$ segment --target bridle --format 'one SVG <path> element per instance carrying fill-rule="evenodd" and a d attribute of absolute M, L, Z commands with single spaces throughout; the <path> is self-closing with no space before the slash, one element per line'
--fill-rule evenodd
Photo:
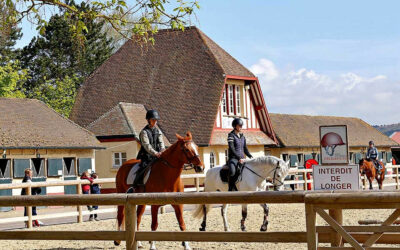
<path fill-rule="evenodd" d="M 200 159 L 199 158 L 199 155 L 197 154 L 192 155 L 194 156 L 189 157 L 188 153 L 191 152 L 183 145 L 185 144 L 193 142 L 192 140 L 184 141 L 184 142 L 185 143 L 181 144 L 181 149 L 183 153 L 184 153 L 187 160 L 186 164 L 185 162 L 184 165 L 183 170 L 190 170 L 195 168 L 195 165 L 191 162 L 196 158 Z M 166 165 L 171 168 L 178 169 L 175 167 L 166 160 L 165 159 L 160 157 L 159 160 L 163 162 Z"/>
<path fill-rule="evenodd" d="M 284 183 L 278 179 L 277 178 L 276 176 L 277 170 L 281 168 L 278 160 L 277 166 L 268 173 L 268 176 L 273 170 L 274 172 L 272 182 L 274 185 L 275 181 L 278 181 L 279 183 L 278 187 L 282 186 Z M 244 164 L 244 168 L 248 169 L 251 172 L 262 179 L 264 179 L 264 177 L 260 175 L 253 170 L 248 167 L 245 165 Z"/>

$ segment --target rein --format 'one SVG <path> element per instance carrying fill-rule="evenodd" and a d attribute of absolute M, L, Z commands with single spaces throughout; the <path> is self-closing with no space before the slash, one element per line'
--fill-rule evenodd
<path fill-rule="evenodd" d="M 182 151 L 185 155 L 188 161 L 187 163 L 184 163 L 183 170 L 190 170 L 195 168 L 194 163 L 193 165 L 192 160 L 199 157 L 198 153 L 191 157 L 187 156 L 189 155 L 186 153 L 190 151 L 182 145 L 181 144 L 181 149 Z M 159 160 L 169 167 L 174 169 L 178 169 L 171 164 L 164 158 L 160 157 Z M 188 142 L 192 142 L 192 140 L 188 141 L 185 141 L 185 145 Z"/>
<path fill-rule="evenodd" d="M 280 169 L 279 161 L 277 165 L 273 170 L 272 169 L 268 174 L 272 172 L 273 171 L 274 171 L 274 173 L 272 182 L 275 183 L 275 181 L 278 181 L 280 185 L 280 186 L 284 184 L 284 183 L 277 179 L 276 178 L 276 173 L 278 169 Z M 248 169 L 251 172 L 257 176 L 262 179 L 266 179 L 260 175 L 253 170 L 251 169 L 245 165 L 244 164 L 244 168 Z"/>

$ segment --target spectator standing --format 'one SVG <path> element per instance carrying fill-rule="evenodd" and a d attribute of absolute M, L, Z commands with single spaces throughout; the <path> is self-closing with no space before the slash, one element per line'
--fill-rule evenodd
<path fill-rule="evenodd" d="M 101 194 L 101 189 L 100 191 L 101 185 L 99 184 L 92 184 L 90 187 L 91 191 L 90 189 L 91 194 Z M 97 214 L 91 214 L 89 218 L 89 221 L 93 221 L 94 220 L 99 221 L 98 216 Z M 91 176 L 93 180 L 97 179 L 98 177 L 99 176 L 95 173 L 92 173 Z M 94 210 L 98 210 L 98 206 L 97 205 L 93 205 L 92 209 Z"/>
<path fill-rule="evenodd" d="M 28 183 L 32 182 L 32 179 L 33 173 L 31 169 L 27 168 L 24 172 L 25 174 L 24 179 L 23 177 L 22 183 Z M 33 195 L 37 195 L 41 193 L 41 187 L 34 187 L 32 188 L 31 189 L 31 194 Z M 38 221 L 39 220 L 33 220 L 32 224 L 33 224 L 34 227 L 39 227 L 40 225 Z M 27 195 L 28 191 L 27 192 L 27 188 L 23 188 L 21 192 L 21 195 Z M 37 215 L 36 207 L 32 207 L 32 215 L 35 216 Z M 24 216 L 27 216 L 27 207 L 24 207 Z M 28 223 L 26 220 L 26 227 L 28 227 Z"/>
<path fill-rule="evenodd" d="M 89 180 L 90 182 L 90 184 L 82 184 L 82 193 L 85 194 L 90 194 L 90 192 L 91 186 L 93 182 L 93 178 L 90 175 L 88 171 L 84 171 L 81 176 L 81 180 Z M 91 211 L 93 210 L 92 206 L 90 206 L 88 205 L 87 207 L 89 211 Z"/>

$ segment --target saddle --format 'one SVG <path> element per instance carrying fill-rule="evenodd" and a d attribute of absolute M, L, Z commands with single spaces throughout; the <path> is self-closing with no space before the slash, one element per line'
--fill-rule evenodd
<path fill-rule="evenodd" d="M 150 174 L 152 165 L 153 165 L 153 162 L 149 163 L 142 167 L 140 166 L 140 162 L 133 166 L 128 175 L 126 183 L 129 185 L 130 185 L 142 188 L 147 181 L 148 178 Z"/>
<path fill-rule="evenodd" d="M 222 182 L 224 183 L 228 183 L 229 169 L 229 168 L 226 164 L 221 168 L 220 173 L 220 177 Z M 239 179 L 241 179 L 242 174 L 242 170 L 244 166 L 245 165 L 239 164 L 237 168 L 237 170 L 234 176 L 235 183 L 237 183 Z"/>

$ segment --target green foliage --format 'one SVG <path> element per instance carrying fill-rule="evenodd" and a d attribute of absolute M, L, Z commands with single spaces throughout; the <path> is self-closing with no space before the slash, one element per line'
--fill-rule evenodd
<path fill-rule="evenodd" d="M 20 28 L 18 28 L 16 23 L 10 22 L 5 22 L 13 11 L 13 6 L 10 7 L 6 6 L 4 2 L 0 0 L 0 66 L 4 66 L 11 60 L 15 59 L 17 51 L 13 49 L 17 40 L 21 38 L 22 34 Z"/>
<path fill-rule="evenodd" d="M 30 77 L 23 86 L 27 97 L 41 99 L 52 107 L 66 116 L 69 112 L 73 105 L 73 99 L 68 99 L 72 96 L 75 96 L 76 91 L 85 79 L 111 55 L 112 49 L 111 42 L 102 31 L 104 22 L 98 22 L 88 19 L 84 19 L 86 30 L 84 33 L 85 39 L 83 46 L 78 43 L 74 37 L 73 33 L 70 29 L 69 20 L 66 20 L 62 14 L 56 14 L 51 17 L 48 22 L 44 33 L 33 38 L 29 45 L 23 48 L 20 54 L 20 59 L 23 67 L 27 69 Z M 68 86 L 73 93 L 68 92 L 67 99 L 63 98 L 62 92 L 58 93 L 55 88 L 63 88 Z M 87 4 L 82 3 L 74 7 L 79 10 L 85 10 L 90 8 Z M 56 100 L 57 95 L 61 100 Z"/>
<path fill-rule="evenodd" d="M 182 29 L 190 23 L 190 18 L 199 6 L 198 1 L 171 0 L 173 1 L 161 0 L 138 0 L 134 1 L 120 0 L 109 0 L 89 1 L 92 7 L 89 9 L 80 9 L 75 5 L 73 1 L 65 0 L 5 0 L 5 4 L 9 7 L 18 4 L 19 8 L 12 11 L 5 22 L 18 22 L 25 18 L 33 21 L 41 35 L 45 34 L 47 26 L 45 15 L 47 7 L 58 7 L 62 13 L 65 20 L 69 20 L 68 24 L 73 37 L 78 41 L 82 42 L 88 37 L 84 35 L 88 28 L 85 20 L 92 20 L 103 21 L 107 23 L 117 32 L 124 36 L 128 30 L 132 37 L 125 37 L 129 39 L 133 38 L 137 41 L 142 42 L 154 42 L 153 34 L 156 33 L 159 27 L 168 27 L 176 29 Z M 128 17 L 132 15 L 136 17 L 136 21 L 132 22 Z"/>
<path fill-rule="evenodd" d="M 66 117 L 68 117 L 70 113 L 74 103 L 76 94 L 76 86 L 77 77 L 73 76 L 72 77 L 66 76 L 63 80 L 47 81 L 46 83 L 36 87 L 33 91 L 33 96 L 38 99 L 46 103 L 50 107 L 54 109 L 57 112 L 61 114 Z"/>
<path fill-rule="evenodd" d="M 24 98 L 25 96 L 22 91 L 21 92 L 18 88 L 19 83 L 26 81 L 27 77 L 27 73 L 26 70 L 22 70 L 19 65 L 17 61 L 15 62 L 10 62 L 7 64 L 3 66 L 0 65 L 0 97 L 7 97 Z"/>

